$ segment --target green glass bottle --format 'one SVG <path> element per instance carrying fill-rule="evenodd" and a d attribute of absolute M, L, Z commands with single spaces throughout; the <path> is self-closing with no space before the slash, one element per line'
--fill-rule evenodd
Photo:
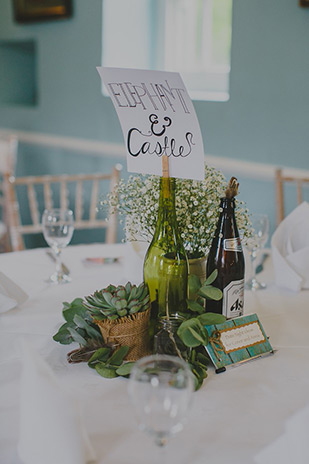
<path fill-rule="evenodd" d="M 146 255 L 144 263 L 144 281 L 148 284 L 152 308 L 150 325 L 151 337 L 157 330 L 157 323 L 159 319 L 172 317 L 176 318 L 187 309 L 186 301 L 187 297 L 188 262 L 185 250 L 182 241 L 178 232 L 175 207 L 175 178 L 162 177 L 160 181 L 160 194 L 158 216 L 155 230 L 153 238 Z"/>

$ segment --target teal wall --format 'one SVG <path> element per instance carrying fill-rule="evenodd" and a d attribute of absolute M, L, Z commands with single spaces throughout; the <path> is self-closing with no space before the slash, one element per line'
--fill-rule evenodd
<path fill-rule="evenodd" d="M 194 103 L 203 134 L 206 153 L 231 158 L 309 169 L 309 85 L 309 9 L 299 8 L 297 0 L 234 0 L 233 14 L 232 65 L 230 92 L 230 100 L 226 102 L 212 102 L 198 101 Z M 0 0 L 0 41 L 23 40 L 34 41 L 36 53 L 35 62 L 38 87 L 36 106 L 0 104 L 0 127 L 92 139 L 110 142 L 122 142 L 122 136 L 118 120 L 109 98 L 102 96 L 99 76 L 95 68 L 101 63 L 101 28 L 102 0 L 73 0 L 74 12 L 72 19 L 62 21 L 18 26 L 13 20 L 11 0 Z M 19 160 L 18 173 L 47 172 L 62 172 L 65 163 L 68 169 L 77 171 L 103 169 L 114 160 L 68 156 L 54 150 L 31 149 L 21 146 L 23 160 Z M 271 182 L 251 181 L 239 178 L 242 184 L 242 197 L 253 211 L 268 211 L 273 223 L 274 213 L 274 190 Z M 5 79 L 7 69 L 0 63 L 0 79 Z M 23 86 L 23 75 L 19 83 Z"/>

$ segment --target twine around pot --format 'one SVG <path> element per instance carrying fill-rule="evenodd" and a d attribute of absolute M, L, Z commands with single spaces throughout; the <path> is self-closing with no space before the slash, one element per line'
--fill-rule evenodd
<path fill-rule="evenodd" d="M 149 343 L 149 326 L 150 308 L 143 312 L 134 314 L 129 316 L 121 317 L 115 320 L 110 320 L 106 319 L 102 321 L 94 321 L 99 327 L 105 343 L 121 346 L 129 346 L 129 350 L 125 361 L 135 361 L 150 354 Z"/>

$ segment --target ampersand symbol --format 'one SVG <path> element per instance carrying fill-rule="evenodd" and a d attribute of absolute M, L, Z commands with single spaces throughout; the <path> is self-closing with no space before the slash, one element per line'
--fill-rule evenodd
<path fill-rule="evenodd" d="M 168 127 L 172 124 L 172 120 L 168 117 L 164 117 L 164 121 L 168 122 L 166 123 L 168 124 L 162 124 L 163 130 L 162 128 L 161 132 L 155 132 L 154 128 L 159 122 L 158 117 L 156 114 L 152 114 L 149 116 L 149 120 L 151 123 L 151 131 L 153 134 L 154 135 L 159 137 L 165 133 L 167 127 Z"/>

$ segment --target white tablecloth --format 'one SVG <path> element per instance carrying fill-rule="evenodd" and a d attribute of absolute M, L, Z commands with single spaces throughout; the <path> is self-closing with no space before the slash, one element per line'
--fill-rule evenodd
<path fill-rule="evenodd" d="M 73 347 L 60 345 L 51 339 L 62 323 L 62 302 L 86 295 L 111 283 L 126 283 L 130 273 L 130 266 L 124 266 L 124 257 L 119 263 L 89 266 L 83 264 L 81 259 L 92 256 L 125 256 L 125 245 L 89 245 L 68 247 L 64 252 L 64 261 L 71 270 L 72 283 L 61 286 L 48 285 L 43 280 L 54 271 L 54 265 L 42 249 L 0 255 L 0 269 L 24 289 L 31 297 L 23 305 L 0 315 L 0 464 L 17 464 L 16 447 L 18 436 L 19 412 L 19 391 L 21 367 L 19 341 L 23 339 L 30 340 L 66 387 L 71 388 L 79 398 L 83 408 L 86 428 L 98 459 L 99 464 L 129 464 L 162 462 L 162 458 L 150 440 L 137 430 L 134 414 L 127 395 L 127 379 L 119 378 L 110 380 L 102 378 L 85 364 L 68 365 L 65 354 Z M 266 270 L 258 276 L 269 284 L 266 290 L 245 293 L 245 314 L 257 313 L 274 348 L 278 350 L 273 356 L 253 361 L 218 375 L 209 367 L 208 377 L 200 391 L 196 392 L 186 429 L 172 440 L 166 451 L 166 462 L 226 464 L 277 463 L 273 449 L 288 432 L 286 426 L 309 407 L 309 290 L 295 294 L 275 287 L 269 259 Z M 291 462 L 286 452 L 281 459 L 280 464 Z M 293 464 L 309 463 L 303 452 L 303 459 Z M 309 447 L 309 438 L 303 445 Z"/>

